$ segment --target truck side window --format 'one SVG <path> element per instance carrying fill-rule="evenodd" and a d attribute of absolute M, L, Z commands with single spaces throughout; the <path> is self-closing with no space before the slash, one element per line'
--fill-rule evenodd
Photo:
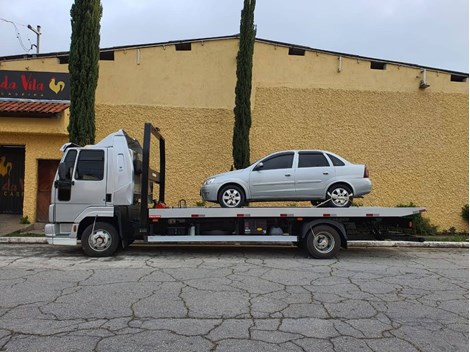
<path fill-rule="evenodd" d="M 71 180 L 72 178 L 72 174 L 76 159 L 77 154 L 77 150 L 70 150 L 65 157 L 63 162 L 66 166 L 67 172 L 67 179 Z M 71 184 L 62 184 L 58 186 L 58 191 L 57 196 L 59 201 L 70 201 L 71 195 Z"/>
<path fill-rule="evenodd" d="M 75 166 L 75 162 L 77 154 L 77 151 L 75 150 L 70 150 L 67 154 L 64 160 L 64 164 L 65 164 L 68 171 L 67 174 L 67 178 L 70 179 L 72 178 L 72 174 L 74 166 Z"/>
<path fill-rule="evenodd" d="M 102 180 L 104 176 L 104 150 L 82 150 L 79 155 L 76 169 L 75 178 L 77 180 Z"/>

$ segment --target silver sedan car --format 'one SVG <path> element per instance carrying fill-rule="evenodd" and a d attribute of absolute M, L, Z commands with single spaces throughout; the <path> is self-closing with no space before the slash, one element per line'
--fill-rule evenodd
<path fill-rule="evenodd" d="M 332 207 L 350 207 L 353 198 L 368 194 L 371 190 L 371 183 L 368 170 L 366 165 L 354 164 L 331 152 L 318 150 L 293 150 L 273 153 L 244 169 L 224 173 L 209 177 L 203 183 L 201 189 L 201 197 L 206 201 L 219 203 L 222 207 L 233 208 L 244 206 L 247 202 L 264 201 L 310 201 L 315 205 L 319 203 Z"/>

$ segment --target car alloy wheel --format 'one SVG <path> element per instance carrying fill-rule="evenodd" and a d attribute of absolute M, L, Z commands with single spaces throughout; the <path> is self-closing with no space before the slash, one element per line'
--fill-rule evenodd
<path fill-rule="evenodd" d="M 233 208 L 242 207 L 245 202 L 245 196 L 242 190 L 239 186 L 234 185 L 230 185 L 223 188 L 220 192 L 218 201 L 221 207 L 229 208 Z"/>
<path fill-rule="evenodd" d="M 330 199 L 330 205 L 334 207 L 348 207 L 351 205 L 352 199 L 352 191 L 349 187 L 340 185 L 338 186 L 331 187 L 327 194 Z"/>

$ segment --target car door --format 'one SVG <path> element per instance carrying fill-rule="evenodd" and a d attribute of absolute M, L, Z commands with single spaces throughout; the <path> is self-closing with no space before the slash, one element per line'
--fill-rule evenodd
<path fill-rule="evenodd" d="M 295 195 L 295 180 L 293 166 L 294 152 L 285 152 L 269 156 L 256 164 L 250 173 L 249 182 L 250 191 L 252 199 L 263 200 L 292 199 Z"/>
<path fill-rule="evenodd" d="M 318 198 L 322 198 L 325 194 L 330 180 L 335 177 L 335 169 L 326 157 L 323 152 L 317 151 L 300 151 L 298 157 L 298 162 L 295 174 L 296 198 L 307 198 L 311 197 Z"/>

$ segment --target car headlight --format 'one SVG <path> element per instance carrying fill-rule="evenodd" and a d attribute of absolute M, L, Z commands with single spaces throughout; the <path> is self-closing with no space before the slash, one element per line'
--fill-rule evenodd
<path fill-rule="evenodd" d="M 210 178 L 206 180 L 205 180 L 203 184 L 204 186 L 207 185 L 208 185 L 212 184 L 215 180 L 215 178 Z"/>

